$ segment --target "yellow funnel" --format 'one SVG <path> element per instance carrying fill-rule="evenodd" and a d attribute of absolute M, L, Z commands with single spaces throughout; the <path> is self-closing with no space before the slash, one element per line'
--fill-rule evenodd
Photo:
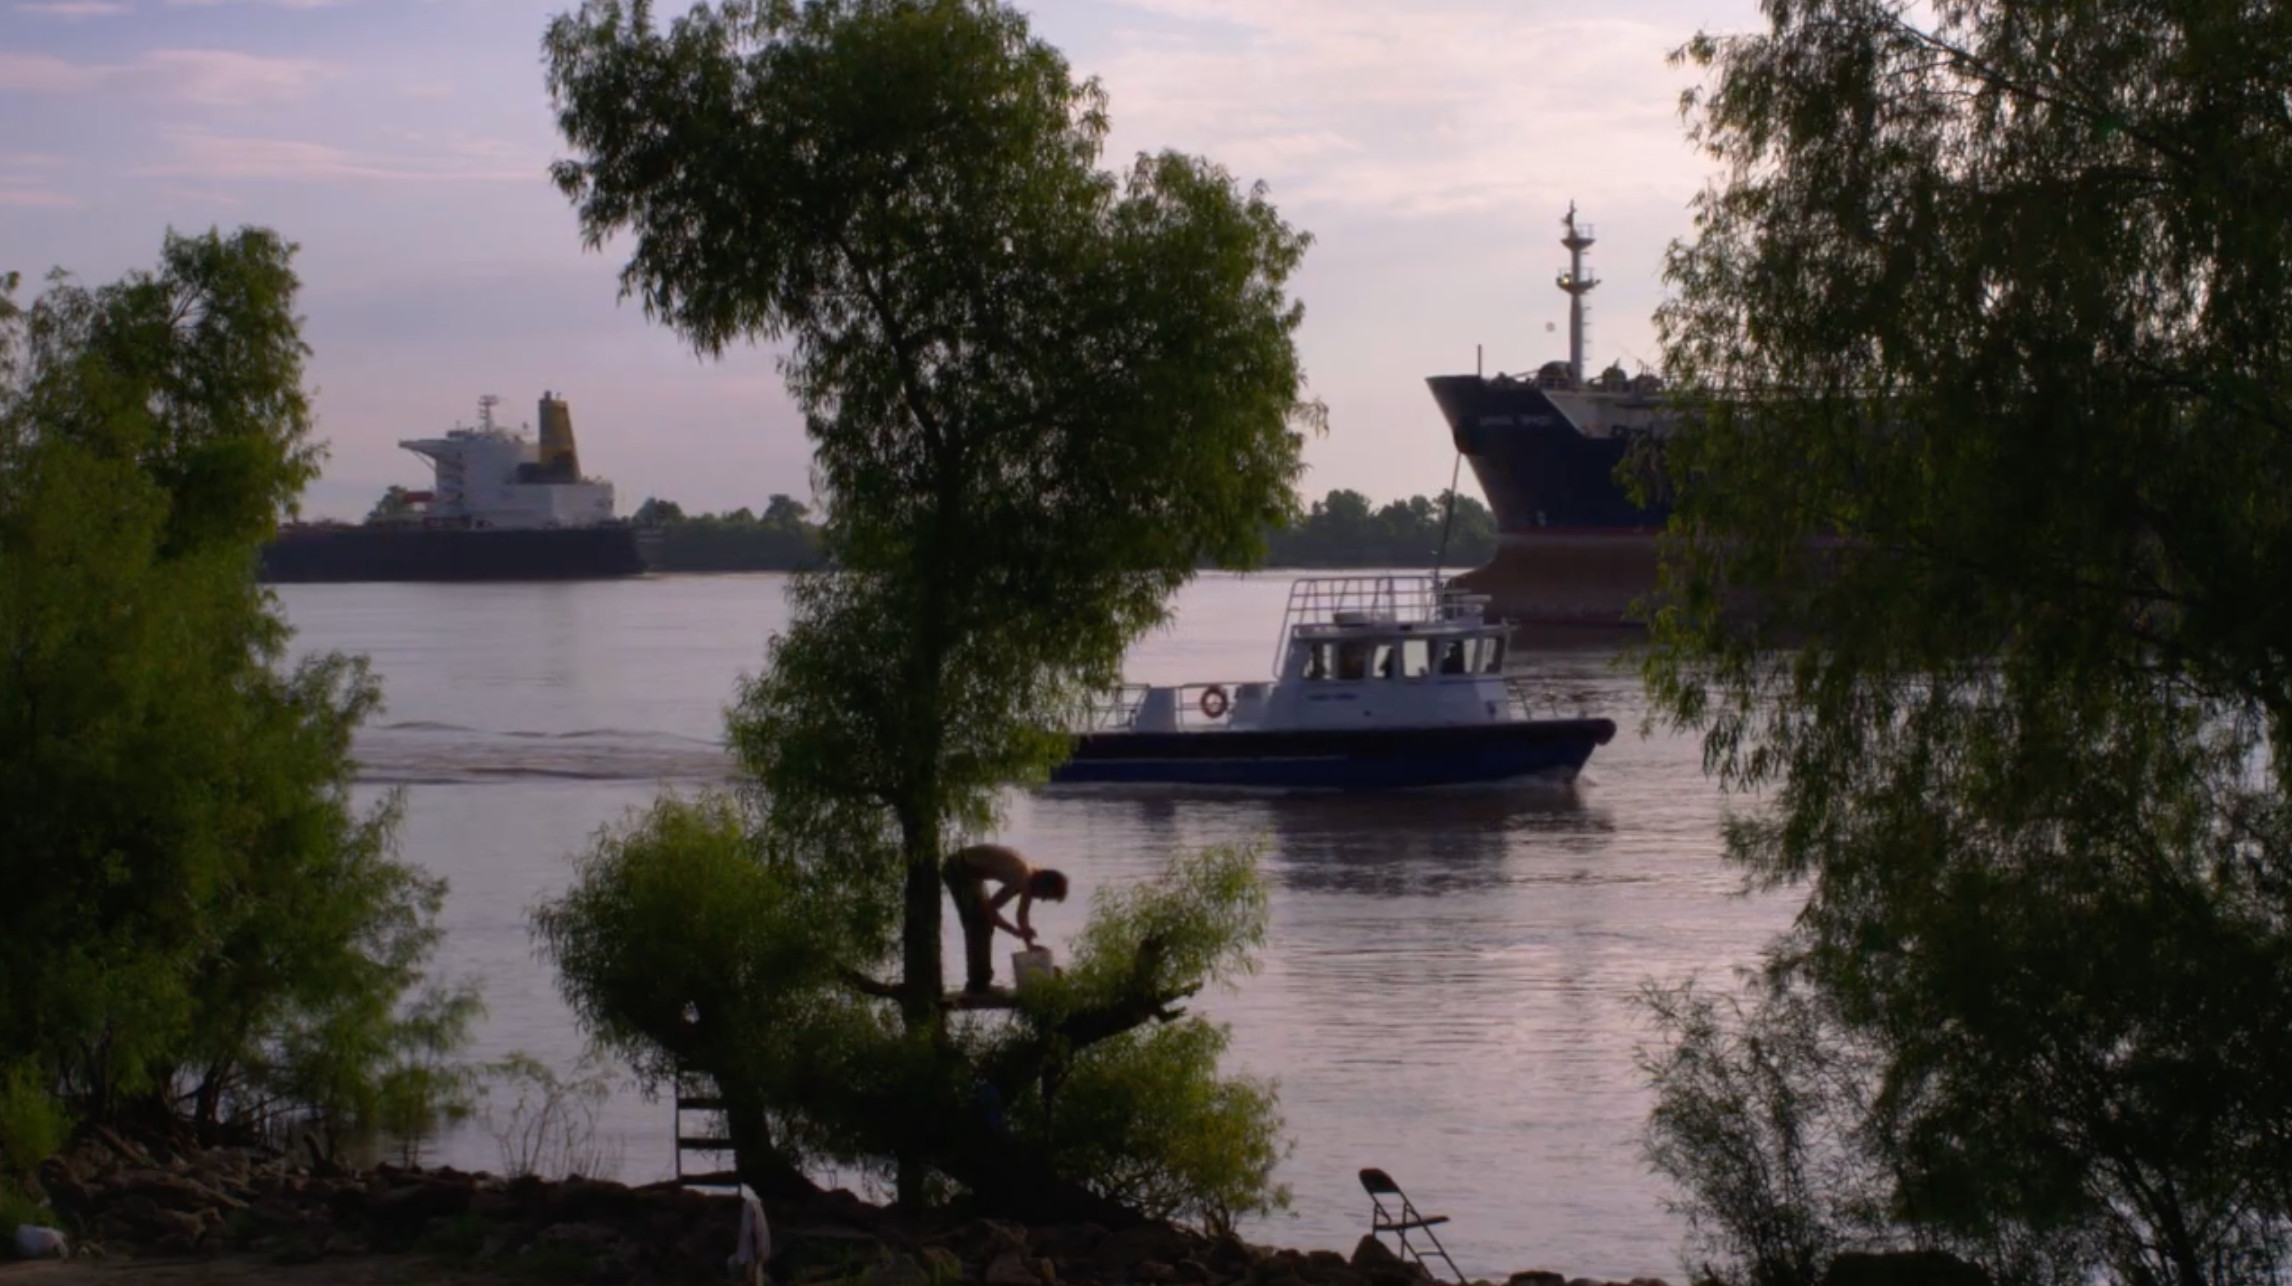
<path fill-rule="evenodd" d="M 538 450 L 540 471 L 544 477 L 569 481 L 577 480 L 581 477 L 568 402 L 545 391 L 540 400 L 538 413 L 539 435 Z"/>

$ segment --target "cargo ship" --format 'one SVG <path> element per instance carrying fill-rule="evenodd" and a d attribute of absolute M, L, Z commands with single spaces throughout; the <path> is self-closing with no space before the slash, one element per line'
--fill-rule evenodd
<path fill-rule="evenodd" d="M 259 574 L 267 582 L 554 580 L 633 576 L 647 570 L 637 528 L 615 518 L 613 485 L 581 475 L 568 402 L 545 390 L 540 399 L 538 441 L 494 423 L 495 396 L 482 396 L 476 426 L 458 426 L 441 437 L 403 440 L 398 445 L 430 461 L 435 478 L 430 490 L 394 490 L 364 523 L 288 523 L 262 551 Z"/>
<path fill-rule="evenodd" d="M 1614 365 L 1595 378 L 1585 378 L 1585 295 L 1600 283 L 1585 271 L 1584 253 L 1596 242 L 1592 226 L 1578 223 L 1572 204 L 1562 222 L 1570 265 L 1555 282 L 1570 298 L 1569 355 L 1527 374 L 1433 375 L 1427 382 L 1449 428 L 1455 449 L 1469 461 L 1499 527 L 1499 549 L 1490 563 L 1457 577 L 1455 587 L 1490 598 L 1490 613 L 1512 623 L 1520 642 L 1602 641 L 1636 632 L 1630 608 L 1655 588 L 1657 538 L 1671 507 L 1651 472 L 1645 505 L 1635 502 L 1623 478 L 1671 428 L 1659 376 L 1629 375 Z"/>

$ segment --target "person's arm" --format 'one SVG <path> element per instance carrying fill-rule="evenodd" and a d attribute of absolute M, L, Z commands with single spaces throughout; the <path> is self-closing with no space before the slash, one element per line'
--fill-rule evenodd
<path fill-rule="evenodd" d="M 1027 918 L 1031 897 L 1025 893 L 1023 885 L 1006 884 L 1001 891 L 986 903 L 986 907 L 995 926 L 1032 944 L 1034 935 L 1027 925 Z M 1001 908 L 1015 897 L 1019 898 L 1018 921 L 1015 925 L 1001 915 Z"/>

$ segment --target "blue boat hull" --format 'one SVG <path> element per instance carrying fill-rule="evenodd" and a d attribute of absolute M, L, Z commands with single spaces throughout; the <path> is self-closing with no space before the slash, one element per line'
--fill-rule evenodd
<path fill-rule="evenodd" d="M 1164 733 L 1105 732 L 1080 736 L 1074 755 L 1051 775 L 1054 784 L 1163 784 L 1307 790 L 1367 791 L 1498 783 L 1526 778 L 1572 780 L 1596 749 L 1614 736 L 1615 724 L 1608 719 L 1530 720 L 1492 725 L 1283 732 L 1224 730 Z"/>

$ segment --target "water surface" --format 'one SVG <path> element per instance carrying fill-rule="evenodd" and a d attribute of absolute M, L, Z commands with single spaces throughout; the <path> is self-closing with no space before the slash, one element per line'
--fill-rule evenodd
<path fill-rule="evenodd" d="M 1701 775 L 1693 741 L 1638 732 L 1645 703 L 1616 653 L 1575 651 L 1521 657 L 1551 713 L 1607 715 L 1623 729 L 1572 789 L 1545 786 L 1367 798 L 1060 793 L 1013 797 L 1000 839 L 1071 874 L 1077 898 L 1036 915 L 1052 946 L 1080 926 L 1092 891 L 1150 874 L 1179 846 L 1262 842 L 1273 892 L 1271 937 L 1258 974 L 1200 1007 L 1233 1027 L 1235 1066 L 1277 1079 L 1294 1150 L 1281 1169 L 1295 1206 L 1249 1234 L 1279 1244 L 1348 1250 L 1367 1227 L 1359 1167 L 1386 1168 L 1425 1209 L 1452 1216 L 1442 1237 L 1467 1273 L 1498 1278 L 1529 1266 L 1613 1278 L 1678 1274 L 1679 1228 L 1636 1143 L 1648 1100 L 1633 1054 L 1649 1033 L 1632 997 L 1644 985 L 1746 965 L 1790 913 L 1786 898 L 1743 898 L 1716 855 L 1723 798 Z M 735 575 L 529 585 L 296 585 L 278 591 L 303 647 L 365 652 L 384 681 L 388 707 L 357 745 L 369 795 L 396 786 L 408 792 L 402 853 L 451 880 L 442 968 L 481 981 L 489 1010 L 474 1052 L 488 1059 L 518 1049 L 570 1068 L 583 1045 L 526 933 L 526 910 L 565 884 L 568 858 L 597 828 L 669 789 L 723 780 L 722 709 L 786 617 L 781 576 Z M 1155 682 L 1250 679 L 1268 672 L 1289 577 L 1204 578 L 1180 595 L 1177 623 L 1135 649 L 1128 677 Z M 670 1109 L 627 1092 L 611 1103 L 605 1123 L 624 1151 L 620 1178 L 641 1182 L 670 1172 Z M 498 1165 L 492 1140 L 469 1129 L 442 1144 L 443 1159 L 474 1168 Z"/>

